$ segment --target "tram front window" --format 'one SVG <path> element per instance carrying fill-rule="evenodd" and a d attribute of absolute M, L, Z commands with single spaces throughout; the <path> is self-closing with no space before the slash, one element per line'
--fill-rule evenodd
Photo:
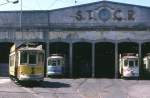
<path fill-rule="evenodd" d="M 134 67 L 134 61 L 129 61 L 129 67 Z"/>
<path fill-rule="evenodd" d="M 57 61 L 53 60 L 51 65 L 54 66 L 56 66 L 56 62 Z"/>
<path fill-rule="evenodd" d="M 21 65 L 22 64 L 27 63 L 27 52 L 26 51 L 22 51 L 21 53 L 20 60 Z"/>
<path fill-rule="evenodd" d="M 29 54 L 29 64 L 36 64 L 36 54 Z"/>
<path fill-rule="evenodd" d="M 150 59 L 148 59 L 147 68 L 148 69 L 150 69 Z"/>

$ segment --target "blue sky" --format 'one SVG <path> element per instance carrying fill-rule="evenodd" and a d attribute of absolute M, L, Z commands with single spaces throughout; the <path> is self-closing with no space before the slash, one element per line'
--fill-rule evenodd
<path fill-rule="evenodd" d="M 22 9 L 25 10 L 48 10 L 61 8 L 69 6 L 73 6 L 78 5 L 89 3 L 100 1 L 103 1 L 101 0 L 76 0 L 78 2 L 76 3 L 75 4 L 75 0 L 26 0 L 22 0 L 22 5 L 23 3 Z M 21 9 L 20 2 L 17 4 L 8 3 L 4 5 L 1 5 L 7 2 L 7 0 L 0 0 L 0 11 L 15 10 L 19 10 Z M 150 6 L 150 0 L 106 0 L 108 1 L 112 1 L 124 3 L 139 5 L 146 6 Z M 16 1 L 14 0 L 9 0 L 12 1 Z"/>

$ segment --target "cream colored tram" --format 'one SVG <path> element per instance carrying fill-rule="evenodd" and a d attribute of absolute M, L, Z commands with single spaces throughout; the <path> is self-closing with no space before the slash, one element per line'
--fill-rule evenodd
<path fill-rule="evenodd" d="M 138 78 L 139 76 L 139 59 L 138 54 L 132 53 L 123 53 L 125 54 L 120 54 L 119 65 L 121 77 L 128 78 L 133 78 L 131 77 L 135 78 Z"/>
<path fill-rule="evenodd" d="M 26 46 L 17 48 L 16 45 L 13 45 L 11 48 L 9 58 L 9 74 L 11 78 L 15 78 L 20 81 L 28 80 L 39 81 L 43 81 L 44 77 L 44 50 L 42 49 L 42 45 L 36 46 L 32 47 L 34 46 Z"/>
<path fill-rule="evenodd" d="M 64 64 L 65 60 L 64 57 L 61 55 L 57 54 L 53 54 L 47 58 L 47 76 L 58 75 L 63 75 L 64 74 L 64 70 L 65 62 Z"/>
<path fill-rule="evenodd" d="M 143 78 L 148 79 L 150 79 L 150 53 L 148 53 L 144 56 L 143 61 Z"/>

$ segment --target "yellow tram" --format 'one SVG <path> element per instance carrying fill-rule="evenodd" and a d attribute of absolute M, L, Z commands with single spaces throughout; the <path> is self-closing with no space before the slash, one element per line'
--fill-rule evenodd
<path fill-rule="evenodd" d="M 44 50 L 42 49 L 42 45 L 34 46 L 30 46 L 16 47 L 16 45 L 13 45 L 11 48 L 9 58 L 9 72 L 10 78 L 14 78 L 20 81 L 28 80 L 35 81 L 43 81 L 44 79 Z"/>

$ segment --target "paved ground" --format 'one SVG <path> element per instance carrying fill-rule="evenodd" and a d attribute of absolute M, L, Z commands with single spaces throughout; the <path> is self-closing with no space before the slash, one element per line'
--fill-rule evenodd
<path fill-rule="evenodd" d="M 33 86 L 27 87 L 17 85 L 8 78 L 0 78 L 0 98 L 150 98 L 150 80 L 131 80 L 111 79 L 67 79 L 52 79 L 46 78 L 44 82 L 40 85 Z"/>

